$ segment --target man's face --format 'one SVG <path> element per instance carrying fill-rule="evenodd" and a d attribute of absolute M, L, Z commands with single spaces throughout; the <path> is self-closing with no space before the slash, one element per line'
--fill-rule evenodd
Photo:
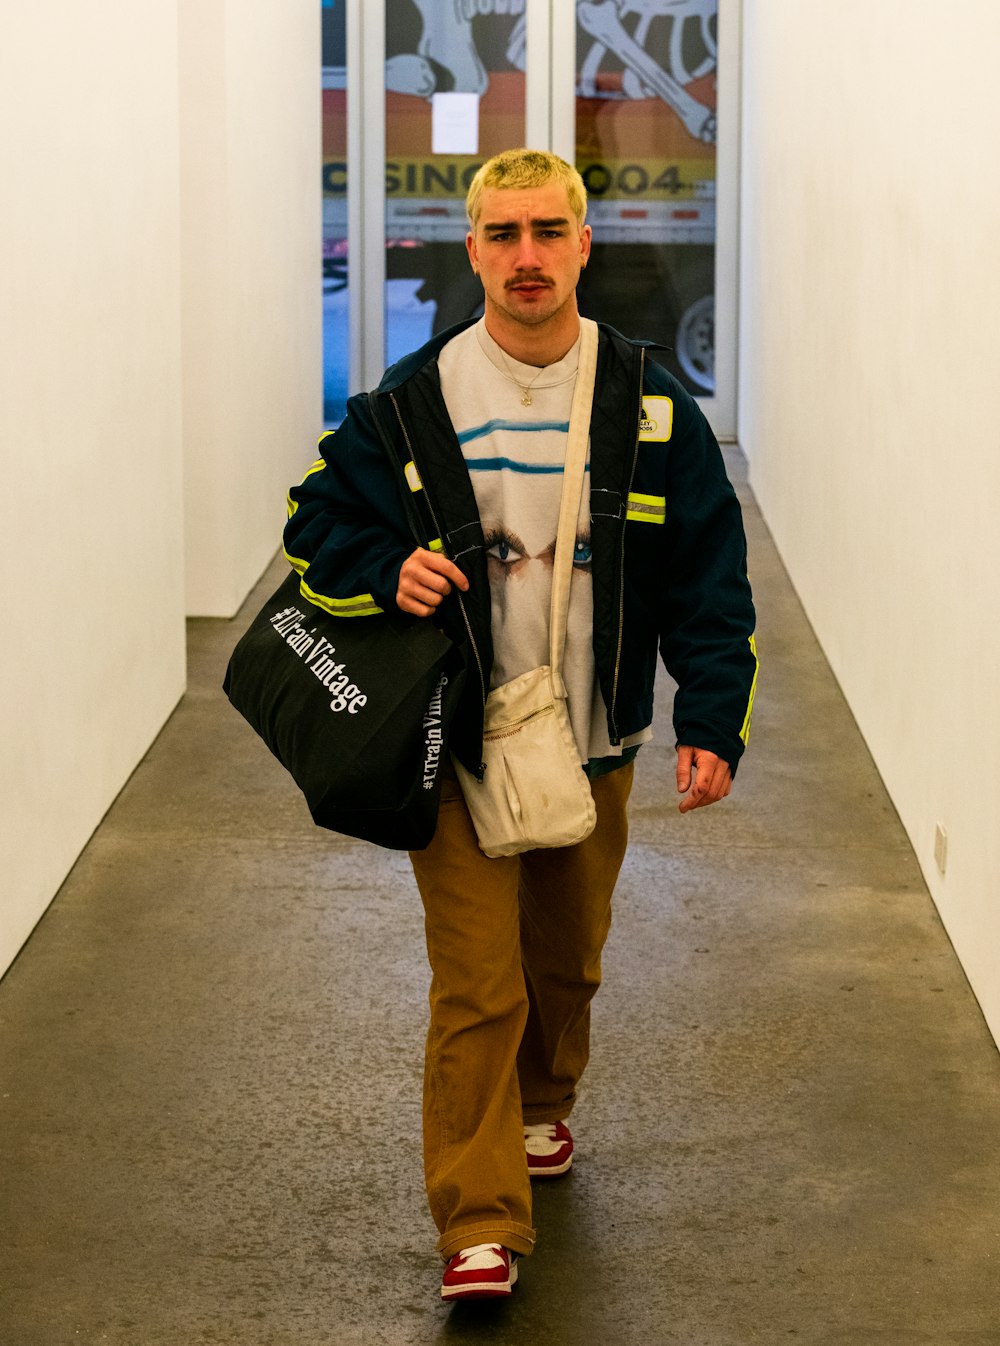
<path fill-rule="evenodd" d="M 562 183 L 554 181 L 539 187 L 520 189 L 486 188 L 481 195 L 479 221 L 467 237 L 468 255 L 484 286 L 487 317 L 491 314 L 532 328 L 568 312 L 576 313 L 575 291 L 579 275 L 590 253 L 591 227 L 579 227 Z"/>

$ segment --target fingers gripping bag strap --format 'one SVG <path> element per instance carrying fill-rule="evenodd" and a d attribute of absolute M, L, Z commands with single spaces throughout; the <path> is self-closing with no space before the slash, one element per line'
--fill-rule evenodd
<path fill-rule="evenodd" d="M 550 664 L 531 670 L 490 692 L 484 715 L 483 761 L 487 767 L 480 782 L 456 762 L 455 766 L 482 851 L 493 859 L 535 849 L 571 846 L 591 834 L 596 823 L 596 809 L 572 730 L 560 668 L 565 644 L 571 576 L 585 470 L 596 366 L 597 327 L 585 318 L 581 322 L 581 346 L 567 442 L 553 573 L 549 642 Z"/>

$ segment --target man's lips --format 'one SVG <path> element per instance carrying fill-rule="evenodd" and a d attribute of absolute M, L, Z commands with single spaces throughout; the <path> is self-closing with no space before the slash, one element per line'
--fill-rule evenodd
<path fill-rule="evenodd" d="M 530 297 L 550 288 L 551 283 L 548 279 L 534 278 L 532 279 L 517 280 L 509 282 L 507 288 L 526 297 Z"/>

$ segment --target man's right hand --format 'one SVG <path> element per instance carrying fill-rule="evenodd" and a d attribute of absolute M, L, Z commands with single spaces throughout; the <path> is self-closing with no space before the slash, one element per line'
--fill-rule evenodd
<path fill-rule="evenodd" d="M 418 547 L 401 566 L 396 597 L 397 606 L 403 611 L 412 615 L 423 617 L 431 615 L 456 585 L 462 592 L 469 589 L 468 580 L 454 563 L 442 554 Z"/>

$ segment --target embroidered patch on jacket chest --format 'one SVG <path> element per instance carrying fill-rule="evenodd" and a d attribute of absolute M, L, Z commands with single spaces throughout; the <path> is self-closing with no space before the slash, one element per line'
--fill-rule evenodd
<path fill-rule="evenodd" d="M 667 442 L 672 434 L 673 402 L 671 397 L 654 395 L 643 397 L 638 439 L 642 442 Z"/>

